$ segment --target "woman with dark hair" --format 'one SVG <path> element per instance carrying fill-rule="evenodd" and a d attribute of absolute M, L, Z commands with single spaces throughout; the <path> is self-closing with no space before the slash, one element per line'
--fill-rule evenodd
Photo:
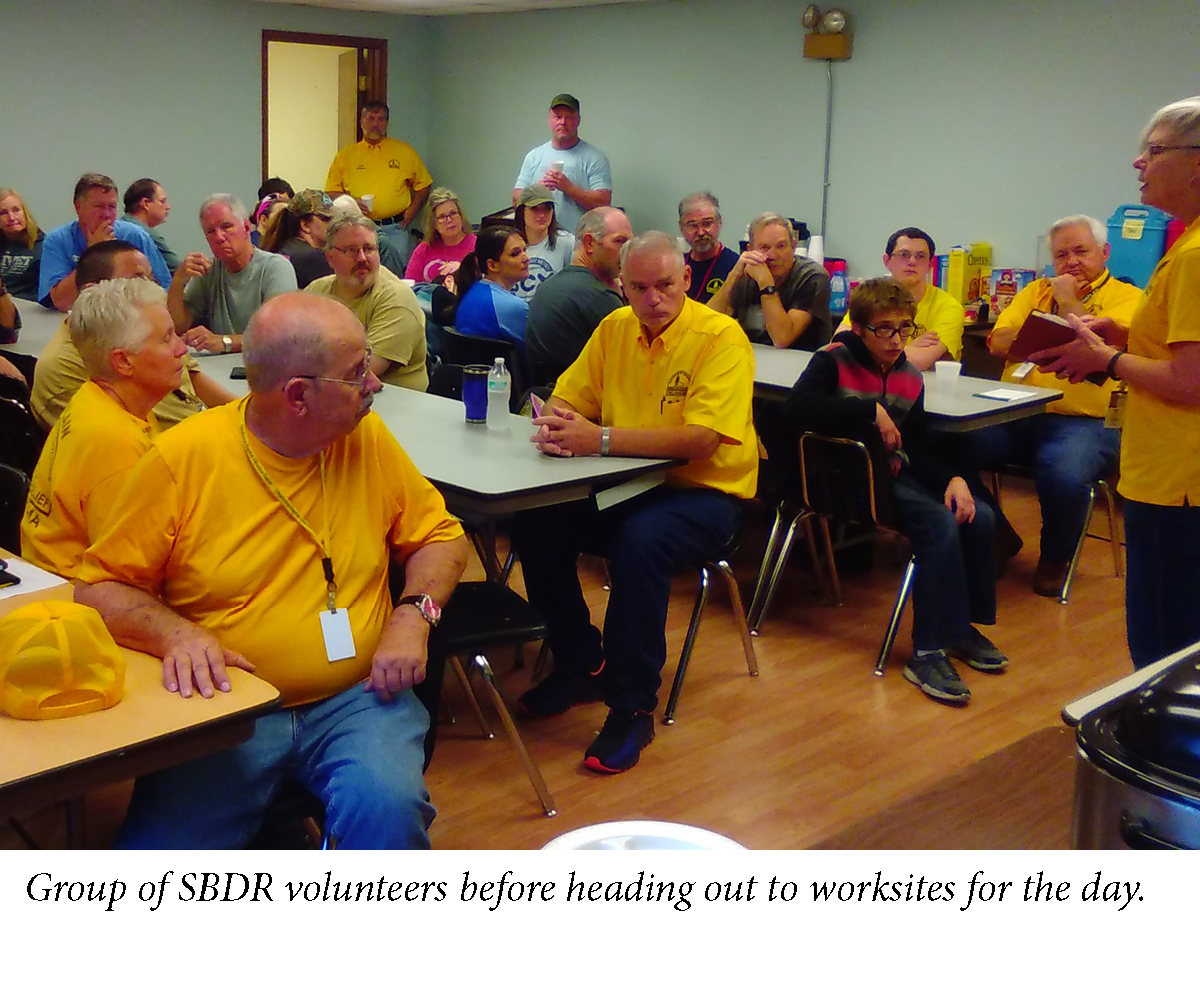
<path fill-rule="evenodd" d="M 541 283 L 570 264 L 575 246 L 575 236 L 558 226 L 552 193 L 545 185 L 538 183 L 524 189 L 515 210 L 515 226 L 524 238 L 530 262 L 529 275 L 514 288 L 514 292 L 528 303 Z"/>
<path fill-rule="evenodd" d="M 42 249 L 45 234 L 39 228 L 18 192 L 9 188 L 0 188 L 0 282 L 11 295 L 36 301 Z"/>
<path fill-rule="evenodd" d="M 461 205 L 456 195 L 447 188 L 439 187 L 432 192 L 426 205 L 424 228 L 426 235 L 416 248 L 404 273 L 404 278 L 419 282 L 432 282 L 441 279 L 452 292 L 456 286 L 452 276 L 458 269 L 462 261 L 475 250 L 477 236 L 469 231 Z"/>
<path fill-rule="evenodd" d="M 529 261 L 524 240 L 517 230 L 508 226 L 487 227 L 478 234 L 475 252 L 464 259 L 456 275 L 459 292 L 459 302 L 454 325 L 460 333 L 520 343 L 524 341 L 528 304 L 512 291 L 529 273 Z"/>
<path fill-rule="evenodd" d="M 332 199 L 324 191 L 307 188 L 292 198 L 286 209 L 275 216 L 262 237 L 261 249 L 288 257 L 296 273 L 298 287 L 302 289 L 318 278 L 333 274 L 324 254 L 326 230 L 332 215 Z"/>

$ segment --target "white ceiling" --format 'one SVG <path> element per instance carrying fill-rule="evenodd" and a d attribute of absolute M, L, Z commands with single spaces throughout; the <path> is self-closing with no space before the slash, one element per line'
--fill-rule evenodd
<path fill-rule="evenodd" d="M 439 15 L 471 13 L 494 13 L 510 11 L 551 9 L 621 3 L 648 2 L 653 0 L 256 0 L 260 2 L 297 4 L 345 10 L 384 12 L 400 14 Z"/>

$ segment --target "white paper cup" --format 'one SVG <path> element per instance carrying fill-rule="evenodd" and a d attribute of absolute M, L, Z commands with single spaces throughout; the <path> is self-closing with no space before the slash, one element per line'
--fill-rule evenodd
<path fill-rule="evenodd" d="M 564 165 L 564 161 L 552 161 L 550 165 L 551 170 L 562 172 Z"/>
<path fill-rule="evenodd" d="M 374 205 L 374 194 L 364 194 L 361 198 L 362 201 L 367 207 L 368 212 L 373 211 Z"/>
<path fill-rule="evenodd" d="M 957 379 L 961 371 L 961 363 L 954 361 L 936 361 L 935 366 L 936 378 L 940 381 L 945 382 L 949 382 Z"/>

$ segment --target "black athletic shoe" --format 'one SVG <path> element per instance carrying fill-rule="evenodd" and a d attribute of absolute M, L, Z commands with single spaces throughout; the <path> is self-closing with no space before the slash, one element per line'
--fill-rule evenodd
<path fill-rule="evenodd" d="M 652 712 L 622 712 L 610 710 L 602 729 L 585 754 L 584 766 L 595 772 L 603 774 L 616 774 L 629 770 L 638 763 L 641 750 L 654 740 L 654 724 Z"/>
<path fill-rule="evenodd" d="M 937 650 L 927 653 L 915 654 L 910 659 L 903 673 L 904 678 L 916 685 L 926 694 L 932 698 L 949 703 L 964 704 L 970 700 L 970 691 L 961 679 L 943 651 Z"/>
<path fill-rule="evenodd" d="M 518 700 L 518 705 L 524 713 L 532 717 L 545 718 L 559 715 L 578 705 L 603 701 L 604 696 L 600 679 L 603 666 L 593 674 L 557 668 L 546 678 L 523 694 Z"/>
<path fill-rule="evenodd" d="M 972 625 L 968 639 L 947 649 L 948 655 L 965 663 L 969 666 L 982 672 L 995 673 L 1003 672 L 1009 663 L 1008 658 L 989 640 Z"/>

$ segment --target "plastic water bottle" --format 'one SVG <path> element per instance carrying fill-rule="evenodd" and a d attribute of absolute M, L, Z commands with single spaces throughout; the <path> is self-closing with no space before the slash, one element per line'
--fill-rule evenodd
<path fill-rule="evenodd" d="M 497 357 L 488 375 L 487 386 L 488 403 L 487 410 L 487 425 L 490 430 L 506 430 L 510 424 L 507 418 L 509 414 L 511 378 L 502 357 Z"/>

